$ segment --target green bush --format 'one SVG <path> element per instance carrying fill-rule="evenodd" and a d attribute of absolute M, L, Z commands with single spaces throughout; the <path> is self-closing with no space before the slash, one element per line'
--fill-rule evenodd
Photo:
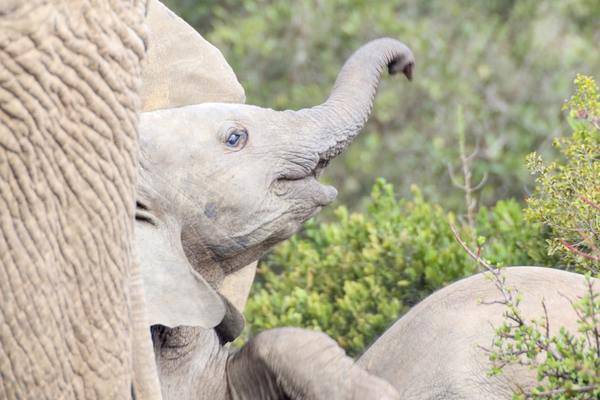
<path fill-rule="evenodd" d="M 327 333 L 352 355 L 358 354 L 411 306 L 435 290 L 458 279 L 476 272 L 475 267 L 461 247 L 457 244 L 449 225 L 456 218 L 440 206 L 426 201 L 420 191 L 414 186 L 412 200 L 397 200 L 391 185 L 380 179 L 373 188 L 366 212 L 349 214 L 345 207 L 339 207 L 332 222 L 318 224 L 314 221 L 308 223 L 304 231 L 277 247 L 259 266 L 258 278 L 245 311 L 249 327 L 247 334 L 278 326 L 300 326 L 318 329 Z M 494 262 L 515 265 L 534 264 L 538 265 L 551 264 L 546 255 L 544 237 L 538 224 L 525 224 L 520 205 L 514 201 L 500 201 L 493 209 L 482 208 L 477 215 L 478 234 L 487 237 L 486 257 Z M 466 226 L 461 227 L 462 237 L 471 237 L 475 234 Z"/>
<path fill-rule="evenodd" d="M 492 348 L 488 350 L 492 366 L 489 375 L 500 375 L 505 367 L 511 365 L 519 365 L 536 371 L 538 384 L 530 390 L 519 387 L 513 395 L 513 400 L 592 400 L 600 398 L 600 294 L 588 276 L 587 289 L 583 296 L 577 299 L 572 299 L 573 312 L 577 315 L 578 328 L 576 333 L 570 332 L 562 326 L 556 335 L 550 335 L 549 326 L 554 323 L 548 319 L 547 314 L 538 318 L 526 319 L 519 308 L 522 295 L 526 296 L 507 286 L 500 271 L 492 276 L 502 290 L 505 299 L 499 301 L 507 307 L 504 313 L 505 320 L 501 326 L 497 328 Z"/>
<path fill-rule="evenodd" d="M 550 243 L 550 252 L 559 254 L 567 264 L 572 265 L 581 270 L 600 275 L 600 97 L 596 83 L 591 77 L 579 76 L 575 79 L 576 93 L 564 106 L 570 113 L 570 123 L 573 129 L 573 135 L 557 139 L 553 142 L 562 155 L 561 159 L 546 165 L 540 156 L 534 152 L 528 158 L 529 168 L 536 177 L 536 191 L 528 201 L 527 215 L 529 220 L 543 223 L 551 228 L 553 237 Z"/>
<path fill-rule="evenodd" d="M 527 219 L 536 223 L 541 222 L 550 228 L 549 253 L 558 255 L 566 265 L 600 278 L 600 98 L 597 85 L 591 77 L 579 76 L 575 79 L 576 93 L 564 106 L 569 111 L 573 134 L 554 141 L 562 157 L 551 163 L 544 163 L 540 156 L 534 153 L 528 157 L 529 168 L 536 177 L 536 190 L 528 202 Z M 519 391 L 514 394 L 514 400 L 570 399 L 589 400 L 600 398 L 600 293 L 588 276 L 588 291 L 579 299 L 571 299 L 578 323 L 578 333 L 570 332 L 563 328 L 555 335 L 550 335 L 548 328 L 553 323 L 545 316 L 532 320 L 525 319 L 519 309 L 520 297 L 528 295 L 504 287 L 505 322 L 497 329 L 490 356 L 493 366 L 490 374 L 500 374 L 505 366 L 515 364 L 529 367 L 537 372 L 538 385 L 530 391 Z M 497 272 L 495 276 L 500 286 L 505 286 L 502 279 Z"/>

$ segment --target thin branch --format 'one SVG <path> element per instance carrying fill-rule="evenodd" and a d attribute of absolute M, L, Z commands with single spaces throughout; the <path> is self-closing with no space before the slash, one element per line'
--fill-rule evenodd
<path fill-rule="evenodd" d="M 560 388 L 548 391 L 535 394 L 536 397 L 552 397 L 559 394 L 570 393 L 568 394 L 575 393 L 587 393 L 592 392 L 599 387 L 596 385 L 590 385 L 580 386 L 574 385 L 569 388 Z M 526 398 L 534 398 L 534 395 L 528 394 Z"/>
<path fill-rule="evenodd" d="M 550 339 L 550 325 L 549 320 L 547 307 L 544 299 L 542 299 L 542 305 L 544 312 L 545 328 L 546 338 Z"/>
<path fill-rule="evenodd" d="M 479 265 L 483 266 L 487 271 L 491 273 L 494 278 L 494 284 L 504 297 L 504 305 L 507 305 L 513 301 L 513 298 L 510 290 L 505 287 L 505 281 L 501 275 L 499 269 L 491 265 L 485 260 L 480 256 L 480 250 L 477 254 L 473 252 L 460 236 L 454 224 L 450 224 L 451 231 L 452 231 L 454 236 L 457 241 L 470 257 Z"/>
<path fill-rule="evenodd" d="M 597 204 L 590 199 L 585 196 L 581 195 L 578 197 L 585 203 L 600 211 L 600 205 Z"/>
<path fill-rule="evenodd" d="M 600 256 L 594 256 L 590 254 L 584 252 L 578 249 L 574 246 L 562 239 L 560 239 L 560 241 L 567 249 L 568 250 L 580 256 L 593 261 L 600 261 Z"/>
<path fill-rule="evenodd" d="M 485 170 L 483 178 L 481 180 L 476 186 L 472 188 L 472 192 L 477 191 L 483 187 L 487 182 L 488 176 L 488 172 L 486 171 Z"/>
<path fill-rule="evenodd" d="M 451 231 L 452 231 L 456 240 L 472 259 L 482 266 L 490 272 L 494 272 L 495 268 L 493 267 L 482 258 L 472 251 L 460 236 L 454 224 L 450 224 Z"/>
<path fill-rule="evenodd" d="M 453 185 L 454 186 L 463 191 L 466 191 L 467 189 L 465 186 L 459 183 L 454 174 L 454 169 L 450 163 L 447 164 L 448 171 L 451 181 Z"/>
<path fill-rule="evenodd" d="M 593 288 L 593 282 L 589 278 L 587 284 L 588 288 L 588 292 L 590 297 L 589 302 L 590 300 L 590 308 L 591 306 L 590 314 L 594 328 L 593 327 L 593 332 L 595 340 L 596 350 L 597 356 L 600 360 L 600 331 L 599 322 L 596 318 L 596 294 Z"/>

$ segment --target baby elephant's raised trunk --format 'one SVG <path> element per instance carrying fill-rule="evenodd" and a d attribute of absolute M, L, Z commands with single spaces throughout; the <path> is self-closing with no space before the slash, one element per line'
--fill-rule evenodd
<path fill-rule="evenodd" d="M 319 157 L 323 160 L 329 160 L 342 152 L 363 127 L 368 118 L 372 108 L 374 99 L 383 71 L 387 68 L 390 74 L 402 73 L 411 81 L 415 63 L 413 54 L 407 46 L 398 40 L 387 38 L 380 38 L 367 43 L 357 50 L 347 61 L 341 70 L 330 95 L 323 104 L 307 109 L 297 111 L 296 115 L 304 117 L 306 122 L 317 126 L 315 133 L 319 136 L 317 141 L 325 145 L 319 152 Z"/>

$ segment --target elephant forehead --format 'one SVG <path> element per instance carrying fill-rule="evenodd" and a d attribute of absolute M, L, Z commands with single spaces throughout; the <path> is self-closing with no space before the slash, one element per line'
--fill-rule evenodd
<path fill-rule="evenodd" d="M 149 112 L 144 112 L 140 114 L 140 130 L 145 130 L 162 131 L 166 130 L 189 131 L 197 131 L 201 130 L 211 132 L 215 131 L 225 122 L 230 121 L 244 123 L 249 123 L 254 120 L 260 120 L 266 118 L 267 111 L 258 107 L 241 104 L 213 103 L 206 103 L 181 107 L 171 108 Z"/>
<path fill-rule="evenodd" d="M 159 146 L 165 148 L 173 147 L 179 144 L 187 146 L 200 145 L 205 146 L 208 141 L 215 143 L 225 141 L 225 136 L 232 128 L 239 127 L 247 129 L 250 134 L 250 140 L 255 143 L 260 137 L 273 137 L 268 132 L 277 131 L 281 125 L 278 121 L 278 113 L 272 110 L 241 104 L 207 103 L 203 104 L 141 113 L 139 125 L 140 141 L 141 146 Z"/>

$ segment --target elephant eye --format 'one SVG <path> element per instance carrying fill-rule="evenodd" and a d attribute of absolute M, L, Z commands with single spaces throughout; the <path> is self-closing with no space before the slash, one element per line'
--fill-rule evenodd
<path fill-rule="evenodd" d="M 229 132 L 225 142 L 227 147 L 232 148 L 230 149 L 238 150 L 242 149 L 245 145 L 247 141 L 248 137 L 248 133 L 246 129 L 242 128 L 235 128 Z"/>

